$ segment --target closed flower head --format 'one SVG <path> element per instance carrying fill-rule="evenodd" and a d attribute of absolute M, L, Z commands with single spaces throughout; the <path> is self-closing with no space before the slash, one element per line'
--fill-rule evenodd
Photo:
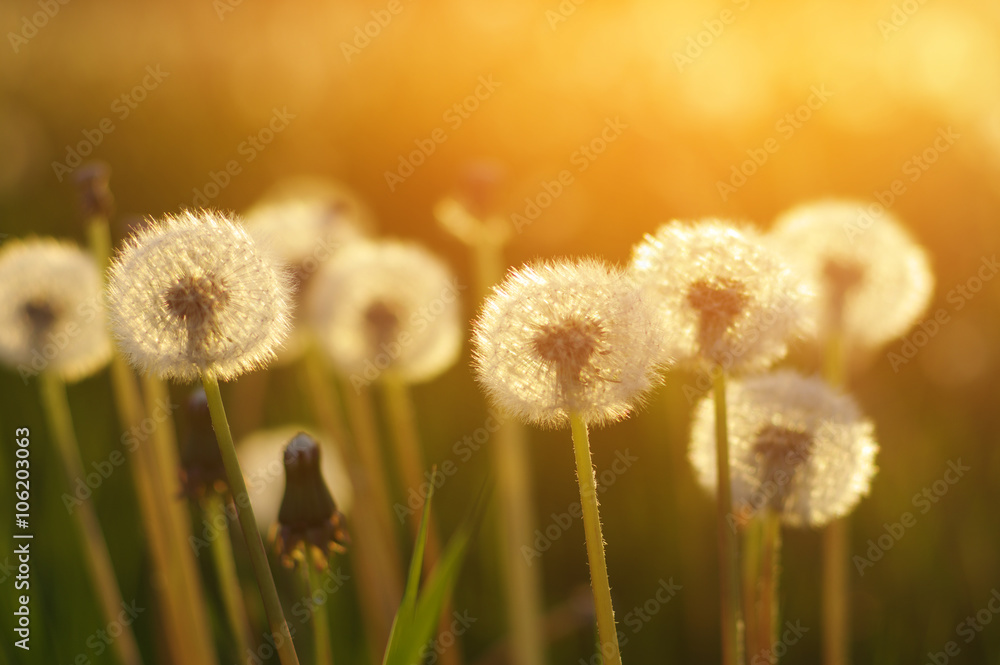
<path fill-rule="evenodd" d="M 788 526 L 820 526 L 851 511 L 862 496 L 866 495 L 876 470 L 874 462 L 878 447 L 873 437 L 873 426 L 850 397 L 835 391 L 819 378 L 807 378 L 791 371 L 778 372 L 732 382 L 727 387 L 728 430 L 734 507 L 733 524 L 741 524 L 763 510 L 775 511 Z M 690 456 L 701 484 L 713 492 L 717 487 L 714 405 L 709 398 L 698 404 L 692 428 Z"/>
<path fill-rule="evenodd" d="M 575 262 L 563 261 L 526 266 L 510 272 L 485 303 L 473 329 L 474 360 L 477 377 L 489 396 L 501 409 L 522 420 L 544 427 L 567 427 L 574 412 L 589 424 L 599 424 L 624 418 L 653 386 L 660 365 L 667 361 L 661 352 L 667 336 L 654 310 L 647 305 L 635 283 L 621 272 L 593 259 L 586 259 Z"/>
<path fill-rule="evenodd" d="M 442 260 L 416 245 L 394 241 L 356 242 L 340 252 L 320 270 L 309 296 L 309 317 L 320 344 L 337 369 L 350 380 L 355 390 L 379 378 L 383 372 L 391 372 L 394 377 L 410 383 L 430 380 L 456 362 L 461 346 L 460 292 L 463 288 Z"/>
<path fill-rule="evenodd" d="M 865 204 L 855 201 L 828 200 L 799 206 L 781 215 L 770 235 L 771 241 L 800 271 L 821 297 L 814 302 L 821 334 L 840 333 L 850 349 L 872 350 L 905 333 L 925 311 L 933 293 L 934 281 L 925 252 L 895 218 L 886 211 L 876 217 L 871 216 Z"/>
<path fill-rule="evenodd" d="M 773 250 L 763 246 L 755 232 L 714 220 L 707 220 L 694 224 L 672 222 L 663 226 L 653 235 L 648 235 L 634 248 L 631 271 L 657 307 L 665 324 L 676 334 L 678 358 L 706 361 L 732 371 L 763 369 L 786 354 L 789 340 L 804 333 L 811 325 L 806 315 L 805 303 L 812 294 Z"/>
<path fill-rule="evenodd" d="M 69 382 L 81 379 L 103 367 L 110 359 L 112 347 L 107 331 L 100 270 L 91 257 L 73 244 L 52 239 L 31 239 L 23 241 L 9 240 L 0 251 L 0 360 L 16 369 L 24 379 L 43 371 L 51 371 Z"/>
<path fill-rule="evenodd" d="M 269 252 L 263 251 L 243 227 L 217 212 L 201 211 L 168 216 L 133 235 L 112 266 L 108 290 L 112 328 L 125 355 L 139 370 L 182 380 L 194 380 L 203 372 L 211 372 L 224 381 L 261 366 L 273 358 L 289 327 L 292 293 L 287 275 Z"/>

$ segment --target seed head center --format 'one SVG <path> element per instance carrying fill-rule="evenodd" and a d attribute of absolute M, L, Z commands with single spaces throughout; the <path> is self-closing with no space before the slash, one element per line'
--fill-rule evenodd
<path fill-rule="evenodd" d="M 599 350 L 604 340 L 605 334 L 603 327 L 599 322 L 587 319 L 571 318 L 557 323 L 541 325 L 532 340 L 532 345 L 537 354 L 544 360 L 554 364 L 559 372 L 569 376 L 578 377 L 582 369 L 588 365 L 593 357 Z"/>
<path fill-rule="evenodd" d="M 762 462 L 761 466 L 768 477 L 779 471 L 791 475 L 797 467 L 803 464 L 808 460 L 813 443 L 813 436 L 806 431 L 770 424 L 765 426 L 759 431 L 753 448 L 754 452 Z"/>
<path fill-rule="evenodd" d="M 400 328 L 400 318 L 394 305 L 383 300 L 377 300 L 368 307 L 364 314 L 364 320 L 368 328 L 373 347 L 377 349 L 382 345 L 390 342 L 398 335 Z"/>
<path fill-rule="evenodd" d="M 23 304 L 21 310 L 24 317 L 27 321 L 33 336 L 37 338 L 40 337 L 53 326 L 58 316 L 56 309 L 51 302 L 41 299 L 35 299 L 27 302 Z"/>
<path fill-rule="evenodd" d="M 223 279 L 210 273 L 200 276 L 186 275 L 178 279 L 165 293 L 165 304 L 170 313 L 192 327 L 197 328 L 212 320 L 229 303 L 230 295 Z"/>

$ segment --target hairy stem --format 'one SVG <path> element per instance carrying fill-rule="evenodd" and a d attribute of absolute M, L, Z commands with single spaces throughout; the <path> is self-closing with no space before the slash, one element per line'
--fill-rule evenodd
<path fill-rule="evenodd" d="M 720 618 L 722 635 L 723 661 L 724 665 L 738 665 L 743 662 L 743 650 L 741 646 L 739 622 L 739 590 L 736 583 L 738 566 L 735 534 L 727 519 L 732 513 L 732 498 L 729 456 L 725 374 L 721 367 L 717 367 L 713 381 L 715 410 L 715 433 L 718 488 L 717 503 L 717 528 L 720 574 Z"/>

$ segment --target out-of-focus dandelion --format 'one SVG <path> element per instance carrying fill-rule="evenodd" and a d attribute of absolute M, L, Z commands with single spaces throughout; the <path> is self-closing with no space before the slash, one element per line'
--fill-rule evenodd
<path fill-rule="evenodd" d="M 779 217 L 769 235 L 770 241 L 806 278 L 820 297 L 811 304 L 820 323 L 819 336 L 842 335 L 846 353 L 869 351 L 905 333 L 927 308 L 933 292 L 934 282 L 927 255 L 894 216 L 886 212 L 874 219 L 869 216 L 863 203 L 849 200 L 825 200 L 795 207 Z"/>
<path fill-rule="evenodd" d="M 481 385 L 498 407 L 519 419 L 544 427 L 572 427 L 573 438 L 601 650 L 605 663 L 621 663 L 604 550 L 587 425 L 605 423 L 625 418 L 655 383 L 658 369 L 667 360 L 660 350 L 667 336 L 655 309 L 651 308 L 632 279 L 594 259 L 540 264 L 512 271 L 487 300 L 473 328 L 474 366 Z"/>
<path fill-rule="evenodd" d="M 742 524 L 757 512 L 766 509 L 778 513 L 785 525 L 817 527 L 848 513 L 867 492 L 876 470 L 874 461 L 878 448 L 873 435 L 873 423 L 863 416 L 853 399 L 834 390 L 820 379 L 785 370 L 732 382 L 727 387 L 728 418 L 733 491 L 732 524 Z M 717 486 L 714 417 L 711 401 L 706 399 L 698 405 L 692 428 L 690 458 L 701 484 L 712 492 Z"/>
<path fill-rule="evenodd" d="M 812 293 L 775 251 L 766 247 L 756 232 L 749 228 L 741 228 L 716 220 L 706 220 L 693 224 L 671 222 L 643 240 L 633 250 L 631 271 L 649 293 L 670 329 L 675 332 L 677 359 L 701 359 L 732 373 L 763 369 L 785 355 L 790 340 L 812 329 L 806 305 Z"/>
<path fill-rule="evenodd" d="M 201 378 L 230 488 L 272 633 L 281 637 L 276 643 L 282 665 L 299 664 L 255 519 L 225 413 L 218 378 L 230 379 L 269 361 L 289 328 L 291 295 L 288 278 L 270 253 L 261 249 L 241 225 L 217 213 L 204 211 L 168 217 L 135 234 L 111 265 L 108 295 L 112 326 L 126 356 L 141 371 L 182 380 Z"/>
<path fill-rule="evenodd" d="M 0 251 L 0 360 L 16 369 L 24 380 L 43 371 L 58 375 L 62 380 L 72 382 L 90 375 L 108 363 L 112 352 L 103 303 L 100 271 L 89 255 L 71 243 L 50 239 L 9 240 Z"/>
<path fill-rule="evenodd" d="M 422 382 L 435 377 L 454 363 L 460 351 L 462 332 L 459 297 L 462 287 L 446 265 L 433 255 L 416 245 L 394 241 L 356 243 L 337 255 L 320 270 L 309 297 L 310 318 L 319 343 L 339 373 L 349 378 L 354 389 L 374 381 L 385 371 L 408 383 Z"/>
<path fill-rule="evenodd" d="M 320 466 L 322 477 L 337 499 L 338 510 L 349 515 L 354 502 L 353 487 L 345 464 L 337 448 L 327 438 L 299 425 L 284 425 L 276 428 L 260 430 L 245 437 L 237 444 L 237 452 L 248 483 L 250 499 L 261 531 L 271 531 L 277 523 L 284 490 L 285 469 L 282 462 L 284 449 L 291 440 L 299 434 L 306 432 L 310 439 L 317 442 L 320 450 Z"/>
<path fill-rule="evenodd" d="M 486 302 L 473 328 L 474 362 L 478 380 L 497 407 L 523 421 L 545 428 L 568 428 L 571 414 L 576 414 L 588 425 L 603 424 L 625 418 L 653 387 L 661 364 L 666 361 L 663 351 L 669 340 L 659 317 L 630 278 L 596 260 L 585 259 L 577 262 L 564 261 L 527 266 L 510 272 Z"/>
<path fill-rule="evenodd" d="M 269 252 L 263 251 L 242 227 L 219 213 L 204 211 L 168 216 L 135 234 L 116 258 L 111 268 L 108 296 L 112 327 L 124 354 L 138 370 L 181 380 L 192 380 L 208 371 L 223 381 L 262 366 L 274 357 L 275 351 L 287 333 L 290 321 L 291 293 L 288 277 Z"/>

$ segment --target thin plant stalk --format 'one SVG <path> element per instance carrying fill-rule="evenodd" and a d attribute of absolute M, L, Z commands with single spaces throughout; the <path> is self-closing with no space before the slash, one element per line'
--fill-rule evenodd
<path fill-rule="evenodd" d="M 212 538 L 211 547 L 214 566 L 219 582 L 220 591 L 229 626 L 241 654 L 253 653 L 253 642 L 249 621 L 245 611 L 246 606 L 235 563 L 235 559 L 228 529 Z M 220 493 L 212 492 L 205 498 L 204 511 L 207 523 L 212 524 L 228 524 L 228 517 L 226 509 L 226 501 Z"/>
<path fill-rule="evenodd" d="M 743 530 L 742 552 L 742 593 L 744 628 L 746 639 L 746 652 L 749 656 L 751 663 L 768 646 L 760 642 L 760 631 L 757 620 L 758 614 L 757 604 L 758 598 L 757 588 L 759 583 L 762 550 L 763 532 L 763 525 L 760 519 L 755 518 L 748 521 Z"/>
<path fill-rule="evenodd" d="M 247 545 L 258 587 L 260 591 L 269 625 L 282 665 L 298 665 L 299 661 L 295 650 L 270 568 L 266 552 L 258 529 L 241 468 L 238 459 L 225 411 L 217 378 L 211 372 L 203 372 L 202 383 L 205 390 L 213 425 L 220 448 L 229 484 L 236 506 L 238 519 Z"/>
<path fill-rule="evenodd" d="M 726 376 L 721 367 L 717 367 L 713 381 L 715 412 L 715 430 L 718 489 L 717 504 L 717 529 L 719 553 L 720 585 L 720 616 L 722 635 L 723 661 L 724 665 L 738 665 L 743 662 L 739 623 L 739 591 L 737 585 L 737 573 L 738 567 L 735 535 L 727 519 L 732 510 L 732 498 L 729 455 L 726 398 Z"/>
<path fill-rule="evenodd" d="M 312 622 L 314 643 L 314 665 L 333 665 L 332 649 L 329 626 L 330 620 L 326 602 L 317 603 L 313 600 L 311 618 Z M 311 564 L 308 556 L 301 562 L 307 587 L 311 599 L 317 590 L 323 587 L 316 567 Z"/>
<path fill-rule="evenodd" d="M 120 624 L 118 617 L 124 604 L 105 539 L 92 504 L 87 500 L 82 500 L 71 514 L 83 547 L 87 568 L 97 593 L 102 613 L 106 622 Z M 41 396 L 51 435 L 57 448 L 69 485 L 85 475 L 73 424 L 64 382 L 57 375 L 46 371 L 39 376 Z M 132 628 L 128 625 L 122 625 L 122 634 L 111 644 L 118 659 L 123 665 L 141 665 L 142 660 Z"/>
<path fill-rule="evenodd" d="M 768 509 L 762 519 L 762 532 L 758 590 L 759 596 L 757 622 L 760 645 L 771 653 L 779 638 L 779 605 L 778 594 L 780 571 L 781 527 L 779 514 Z"/>
<path fill-rule="evenodd" d="M 600 649 L 605 665 L 622 665 L 610 590 L 596 488 L 596 478 L 591 456 L 587 424 L 574 413 L 571 417 L 571 424 L 589 563 L 592 589 L 594 597 Z"/>
<path fill-rule="evenodd" d="M 190 663 L 211 665 L 217 662 L 204 609 L 204 598 L 191 554 L 186 550 L 191 527 L 182 528 L 180 509 L 169 495 L 171 469 L 175 474 L 180 465 L 163 457 L 157 458 L 157 451 L 168 454 L 169 446 L 174 446 L 169 413 L 164 422 L 156 422 L 152 431 L 153 445 L 149 446 L 145 440 L 139 440 L 133 459 L 134 481 L 144 528 L 149 545 L 158 594 L 164 606 L 164 619 L 168 647 L 177 658 Z M 122 429 L 136 437 L 145 436 L 146 413 L 135 376 L 119 354 L 113 354 L 110 371 L 116 407 Z M 112 243 L 108 219 L 101 214 L 89 217 L 87 228 L 88 242 L 91 254 L 103 273 L 108 266 Z M 147 386 L 147 398 L 152 405 L 158 400 L 165 401 L 166 391 L 155 392 L 156 384 Z"/>
<path fill-rule="evenodd" d="M 822 606 L 823 628 L 822 636 L 824 665 L 849 665 L 850 626 L 848 616 L 848 579 L 847 574 L 849 555 L 849 516 L 834 520 L 824 528 L 822 539 Z M 833 387 L 842 388 L 846 381 L 846 359 L 843 336 L 840 326 L 834 326 L 834 330 L 830 331 L 825 345 L 823 363 L 825 380 Z M 839 313 L 835 313 L 834 320 L 840 321 Z"/>
<path fill-rule="evenodd" d="M 404 485 L 417 491 L 424 481 L 424 463 L 411 394 L 407 386 L 396 377 L 387 374 L 382 378 L 381 385 L 388 413 L 397 455 Z M 426 576 L 430 574 L 440 557 L 442 547 L 432 511 L 427 517 L 428 521 L 423 568 Z M 443 665 L 455 665 L 461 662 L 461 649 L 457 639 L 439 655 Z M 449 630 L 452 611 L 451 600 L 445 599 L 439 627 L 443 634 Z M 409 521 L 415 542 L 420 531 L 419 513 L 412 510 Z"/>
<path fill-rule="evenodd" d="M 339 401 L 324 369 L 324 363 L 313 347 L 300 365 L 305 394 L 310 398 L 313 412 L 321 427 L 331 435 L 342 447 L 356 496 L 351 523 L 352 537 L 351 560 L 358 575 L 360 602 L 371 654 L 381 654 L 388 640 L 393 618 L 402 595 L 401 569 L 393 565 L 390 545 L 386 543 L 376 521 L 368 483 L 357 451 L 344 425 L 339 408 Z"/>
<path fill-rule="evenodd" d="M 504 419 L 496 433 L 495 444 L 490 446 L 497 480 L 497 499 L 500 515 L 501 558 L 505 585 L 507 619 L 510 631 L 514 661 L 520 665 L 543 665 L 545 658 L 544 626 L 540 566 L 526 566 L 521 553 L 521 547 L 531 545 L 535 527 L 533 511 L 534 504 L 530 481 L 531 475 L 525 427 L 516 420 Z M 502 250 L 509 234 L 503 221 L 493 224 L 469 216 L 465 226 L 477 229 L 472 242 L 465 241 L 470 250 L 476 278 L 476 303 L 481 303 L 493 285 L 502 278 L 505 267 Z"/>

